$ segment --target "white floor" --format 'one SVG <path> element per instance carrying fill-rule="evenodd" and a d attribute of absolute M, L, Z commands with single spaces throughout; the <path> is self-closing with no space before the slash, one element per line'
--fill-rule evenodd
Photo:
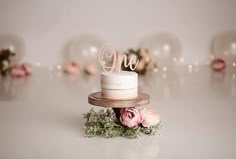
<path fill-rule="evenodd" d="M 176 72 L 170 71 L 163 73 L 159 73 L 151 74 L 139 80 L 140 90 L 151 94 L 151 102 L 147 107 L 152 107 L 159 111 L 161 115 L 163 125 L 160 136 L 145 136 L 138 139 L 114 138 L 115 139 L 87 138 L 83 137 L 83 126 L 84 122 L 83 114 L 93 107 L 87 103 L 87 98 L 88 94 L 100 90 L 99 81 L 99 77 L 91 77 L 85 76 L 75 77 L 54 71 L 50 72 L 45 68 L 36 69 L 33 76 L 23 79 L 16 79 L 4 78 L 0 79 L 0 159 L 80 159 L 98 158 L 107 159 L 118 158 L 141 159 L 157 158 L 164 159 L 236 159 L 236 70 L 228 70 L 222 73 L 215 73 L 206 67 L 199 67 L 196 71 L 194 67 L 191 73 L 187 68 L 178 68 Z"/>

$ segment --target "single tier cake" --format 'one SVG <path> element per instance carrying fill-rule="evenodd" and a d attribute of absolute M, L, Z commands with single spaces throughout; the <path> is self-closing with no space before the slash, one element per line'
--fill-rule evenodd
<path fill-rule="evenodd" d="M 119 72 L 101 73 L 101 91 L 102 95 L 104 98 L 115 99 L 125 99 L 136 98 L 138 95 L 138 74 L 135 72 L 125 71 L 123 71 Z"/>

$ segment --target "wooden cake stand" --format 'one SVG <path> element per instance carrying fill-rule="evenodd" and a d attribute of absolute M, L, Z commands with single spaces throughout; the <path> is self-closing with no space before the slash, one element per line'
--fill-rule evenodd
<path fill-rule="evenodd" d="M 103 107 L 110 108 L 119 108 L 134 107 L 141 106 L 145 105 L 149 103 L 149 95 L 148 95 L 144 93 L 138 93 L 138 97 L 136 98 L 131 99 L 119 100 L 109 99 L 102 97 L 101 92 L 95 92 L 97 93 L 93 93 L 88 96 L 88 103 L 92 105 Z"/>

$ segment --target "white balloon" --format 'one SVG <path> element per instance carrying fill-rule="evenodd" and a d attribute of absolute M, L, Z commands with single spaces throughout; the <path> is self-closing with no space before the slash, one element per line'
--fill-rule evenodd
<path fill-rule="evenodd" d="M 223 59 L 226 63 L 226 65 L 232 65 L 235 61 L 236 63 L 236 31 L 225 31 L 227 32 L 222 32 L 217 35 L 213 38 L 211 49 L 210 51 L 212 59 L 213 58 L 219 58 Z"/>
<path fill-rule="evenodd" d="M 66 51 L 67 60 L 76 62 L 83 66 L 87 64 L 97 64 L 98 62 L 98 54 L 100 50 L 100 49 L 105 43 L 103 39 L 97 36 L 93 35 L 81 35 L 83 36 L 76 37 L 71 40 L 68 45 Z"/>
<path fill-rule="evenodd" d="M 144 48 L 148 49 L 149 52 L 152 59 L 152 60 L 156 61 L 159 67 L 162 66 L 169 67 L 173 66 L 175 60 L 173 59 L 178 59 L 181 55 L 181 51 L 182 49 L 181 44 L 179 40 L 174 34 L 170 33 L 157 33 L 159 34 L 154 34 L 150 36 L 149 36 L 142 40 L 139 46 L 140 48 Z"/>

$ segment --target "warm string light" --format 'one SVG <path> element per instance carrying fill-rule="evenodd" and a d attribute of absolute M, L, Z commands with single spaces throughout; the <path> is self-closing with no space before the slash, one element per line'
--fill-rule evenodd
<path fill-rule="evenodd" d="M 35 66 L 38 67 L 42 66 L 41 65 L 41 63 L 40 62 L 36 62 Z"/>
<path fill-rule="evenodd" d="M 198 60 L 194 60 L 196 61 L 192 64 L 188 64 L 187 66 L 188 72 L 191 72 L 189 73 L 193 72 L 193 70 L 196 72 L 200 71 L 199 70 L 199 62 Z M 56 67 L 56 70 L 61 71 L 63 68 L 64 67 L 60 64 L 59 64 L 55 66 L 49 66 L 48 69 L 49 71 L 53 71 Z M 167 66 L 163 66 L 161 70 L 164 72 L 167 72 L 168 68 Z M 40 62 L 36 62 L 35 65 L 37 67 L 41 67 L 41 63 Z M 185 61 L 183 57 L 182 57 L 178 60 L 182 63 L 184 63 L 184 61 Z M 160 70 L 157 67 L 153 69 L 153 72 L 157 72 Z M 177 62 L 177 58 L 175 57 L 171 60 L 173 60 L 173 62 Z M 233 62 L 232 65 L 232 67 L 236 67 L 236 62 Z M 205 63 L 208 65 L 211 63 L 208 61 Z M 214 57 L 212 54 L 211 57 L 212 58 L 214 59 Z M 235 79 L 235 74 L 233 75 L 234 77 Z"/>
<path fill-rule="evenodd" d="M 190 64 L 188 66 L 188 70 L 191 74 L 193 66 Z"/>
<path fill-rule="evenodd" d="M 158 72 L 158 68 L 154 68 L 153 70 L 154 72 Z"/>
<path fill-rule="evenodd" d="M 167 67 L 164 66 L 162 69 L 164 73 L 165 72 L 167 71 Z"/>
<path fill-rule="evenodd" d="M 56 67 L 58 71 L 61 71 L 62 69 L 62 65 L 57 65 Z"/>
<path fill-rule="evenodd" d="M 211 60 L 214 60 L 215 58 L 213 54 L 210 55 Z"/>
<path fill-rule="evenodd" d="M 59 71 L 61 71 L 63 68 L 64 67 L 60 64 L 56 65 L 55 68 Z M 41 63 L 40 62 L 36 62 L 35 65 L 35 66 L 39 68 L 40 66 L 41 68 Z M 48 69 L 49 71 L 53 71 L 54 70 L 54 66 L 49 66 Z"/>
<path fill-rule="evenodd" d="M 236 63 L 234 61 L 232 65 L 234 67 L 236 67 Z"/>

